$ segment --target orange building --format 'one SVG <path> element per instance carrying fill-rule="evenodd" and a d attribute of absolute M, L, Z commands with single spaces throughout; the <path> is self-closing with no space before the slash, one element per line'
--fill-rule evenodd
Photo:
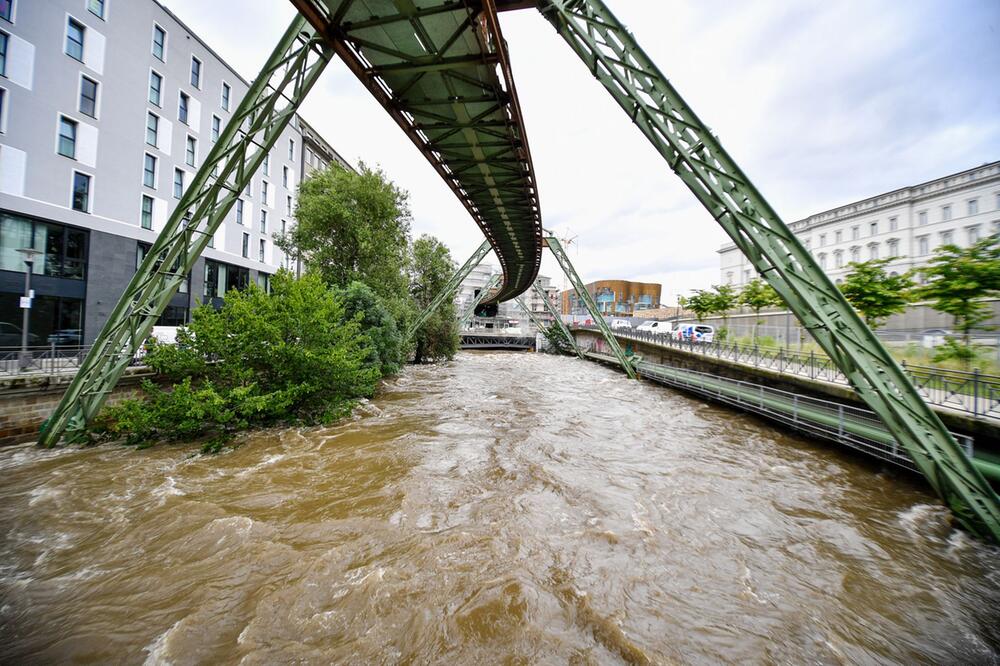
<path fill-rule="evenodd" d="M 584 285 L 596 302 L 599 310 L 605 316 L 626 316 L 641 315 L 642 311 L 660 307 L 660 301 L 662 286 L 656 283 L 645 283 L 622 280 L 600 280 Z M 568 290 L 561 293 L 561 313 L 566 314 L 588 314 L 586 307 L 573 290 Z"/>

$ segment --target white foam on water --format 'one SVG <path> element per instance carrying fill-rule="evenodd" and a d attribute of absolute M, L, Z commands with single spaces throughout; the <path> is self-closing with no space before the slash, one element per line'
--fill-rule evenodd
<path fill-rule="evenodd" d="M 173 663 L 167 656 L 169 648 L 169 641 L 172 634 L 182 622 L 178 621 L 167 630 L 161 634 L 149 645 L 143 648 L 143 651 L 149 653 L 143 666 L 168 666 Z"/>

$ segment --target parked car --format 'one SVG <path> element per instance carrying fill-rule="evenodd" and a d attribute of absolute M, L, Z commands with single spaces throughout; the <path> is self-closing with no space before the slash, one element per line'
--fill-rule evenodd
<path fill-rule="evenodd" d="M 687 324 L 679 327 L 674 334 L 676 339 L 701 343 L 710 343 L 714 341 L 714 336 L 715 330 L 713 326 L 702 324 Z"/>
<path fill-rule="evenodd" d="M 672 324 L 668 322 L 651 320 L 645 322 L 637 327 L 637 331 L 651 332 L 660 335 L 668 334 L 672 332 Z"/>
<path fill-rule="evenodd" d="M 16 325 L 6 322 L 0 322 L 0 347 L 19 347 L 22 342 L 22 329 Z M 28 346 L 40 346 L 40 341 L 38 336 L 29 332 L 28 341 Z"/>
<path fill-rule="evenodd" d="M 631 329 L 632 327 L 630 320 L 617 318 L 613 319 L 610 326 L 612 330 L 623 329 Z"/>
<path fill-rule="evenodd" d="M 78 346 L 82 345 L 82 329 L 62 329 L 53 331 L 53 333 L 48 336 L 47 340 L 49 344 L 54 344 L 58 346 Z"/>
<path fill-rule="evenodd" d="M 953 332 L 947 329 L 939 328 L 934 328 L 921 331 L 921 345 L 925 348 L 931 348 L 944 345 L 947 337 L 953 335 Z"/>

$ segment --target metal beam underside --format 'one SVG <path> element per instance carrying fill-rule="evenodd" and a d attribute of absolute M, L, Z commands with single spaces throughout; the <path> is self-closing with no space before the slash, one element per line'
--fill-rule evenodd
<path fill-rule="evenodd" d="M 772 285 L 837 366 L 845 373 L 858 393 L 906 449 L 928 481 L 956 517 L 969 531 L 1000 542 L 1000 500 L 873 332 L 864 323 L 809 253 L 733 160 L 624 27 L 600 0 L 540 0 L 539 9 L 564 39 L 751 262 L 762 277 Z"/>
<path fill-rule="evenodd" d="M 504 41 L 497 20 L 495 0 L 290 0 L 392 116 L 461 201 L 496 251 L 504 276 L 502 286 L 487 302 L 509 300 L 527 290 L 536 278 L 541 258 L 541 219 L 532 162 Z M 522 8 L 525 2 L 500 2 L 503 9 Z"/>
<path fill-rule="evenodd" d="M 261 163 L 333 56 L 325 41 L 316 36 L 311 26 L 299 15 L 292 22 L 205 159 L 119 301 L 60 402 L 43 427 L 39 440 L 40 445 L 53 446 L 66 434 L 72 440 L 98 412 L 180 285 L 185 282 L 195 263 Z"/>

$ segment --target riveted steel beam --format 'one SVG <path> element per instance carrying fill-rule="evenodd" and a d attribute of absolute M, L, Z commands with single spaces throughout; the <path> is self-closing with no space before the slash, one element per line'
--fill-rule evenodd
<path fill-rule="evenodd" d="M 459 320 L 459 325 L 460 329 L 464 329 L 469 323 L 474 316 L 475 310 L 481 304 L 489 298 L 495 295 L 496 288 L 498 287 L 502 279 L 500 272 L 492 275 L 490 279 L 474 298 L 470 304 L 462 314 Z"/>
<path fill-rule="evenodd" d="M 552 304 L 537 280 L 533 285 L 536 295 L 541 299 L 546 310 L 553 319 L 554 324 L 562 333 L 576 354 L 582 359 L 583 353 L 576 341 L 575 337 L 563 321 L 560 313 Z"/>
<path fill-rule="evenodd" d="M 333 54 L 302 17 L 295 17 L 211 150 L 119 301 L 55 411 L 45 423 L 38 443 L 51 447 L 64 436 L 72 440 L 98 412 L 176 291 L 184 281 L 213 235 L 329 61 Z"/>
<path fill-rule="evenodd" d="M 858 394 L 881 418 L 961 524 L 974 533 L 1000 542 L 1000 500 L 936 415 L 922 399 L 907 376 L 804 247 L 700 119 L 601 0 L 540 0 L 539 9 L 563 38 L 751 262 L 764 279 L 771 284 L 820 345 L 850 380 Z"/>

